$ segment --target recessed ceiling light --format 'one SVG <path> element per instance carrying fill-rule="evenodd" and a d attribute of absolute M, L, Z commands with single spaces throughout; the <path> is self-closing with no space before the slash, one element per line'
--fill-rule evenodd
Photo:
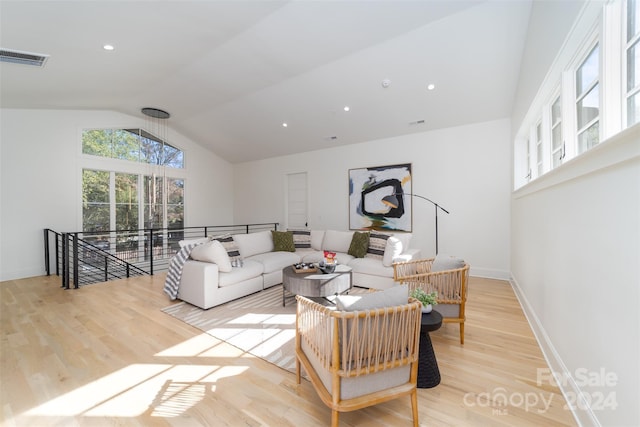
<path fill-rule="evenodd" d="M 288 127 L 288 125 L 285 121 L 285 123 L 282 123 L 282 127 L 286 127 L 284 128 Z"/>
<path fill-rule="evenodd" d="M 435 89 L 435 85 L 433 84 L 429 84 L 427 87 L 428 90 L 430 91 Z"/>
<path fill-rule="evenodd" d="M 108 51 L 112 51 L 114 50 L 114 46 L 110 44 L 105 44 L 103 47 L 103 49 Z"/>
<path fill-rule="evenodd" d="M 349 106 L 345 106 L 344 109 L 345 112 L 349 112 L 350 111 L 350 107 Z"/>

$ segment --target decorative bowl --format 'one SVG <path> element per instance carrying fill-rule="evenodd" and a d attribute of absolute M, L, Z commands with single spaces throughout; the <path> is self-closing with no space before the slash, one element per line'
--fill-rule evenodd
<path fill-rule="evenodd" d="M 321 263 L 318 266 L 318 267 L 323 273 L 328 274 L 332 273 L 334 272 L 336 268 L 336 264 L 335 263 L 331 264 Z"/>

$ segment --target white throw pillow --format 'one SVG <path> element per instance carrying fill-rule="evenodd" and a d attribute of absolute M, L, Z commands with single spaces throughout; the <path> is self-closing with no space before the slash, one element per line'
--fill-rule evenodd
<path fill-rule="evenodd" d="M 409 249 L 410 242 L 412 238 L 412 233 L 394 233 L 393 236 L 397 238 L 402 242 L 403 252 L 408 249 Z"/>
<path fill-rule="evenodd" d="M 231 272 L 232 270 L 230 259 L 224 246 L 217 240 L 212 240 L 208 242 L 201 244 L 193 248 L 190 254 L 191 259 L 198 261 L 213 263 L 217 264 L 220 272 Z"/>
<path fill-rule="evenodd" d="M 382 262 L 385 267 L 389 267 L 393 264 L 394 260 L 400 256 L 403 252 L 403 244 L 401 240 L 394 236 L 387 238 L 386 245 Z"/>
<path fill-rule="evenodd" d="M 335 252 L 348 253 L 351 243 L 353 236 L 353 231 L 345 231 L 327 230 L 325 233 L 322 245 L 322 249 Z"/>

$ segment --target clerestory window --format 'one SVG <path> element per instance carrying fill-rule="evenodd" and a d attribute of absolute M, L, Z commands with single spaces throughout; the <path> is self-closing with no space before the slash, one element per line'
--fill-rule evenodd
<path fill-rule="evenodd" d="M 96 129 L 84 130 L 82 136 L 82 152 L 85 154 L 162 166 L 174 168 L 184 168 L 184 155 L 183 151 L 169 144 L 158 137 L 142 129 Z"/>

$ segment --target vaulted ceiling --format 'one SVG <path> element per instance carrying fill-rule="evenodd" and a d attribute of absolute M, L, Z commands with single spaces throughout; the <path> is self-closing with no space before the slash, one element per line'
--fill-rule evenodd
<path fill-rule="evenodd" d="M 141 107 L 156 107 L 170 112 L 169 126 L 231 162 L 236 163 L 507 117 L 511 115 L 531 5 L 531 0 L 473 1 L 456 0 L 250 1 L 99 1 L 1 1 L 0 6 L 0 44 L 1 48 L 51 55 L 43 68 L 0 62 L 0 100 L 2 108 L 109 109 L 141 117 Z M 114 45 L 114 51 L 103 50 L 104 44 Z"/>

